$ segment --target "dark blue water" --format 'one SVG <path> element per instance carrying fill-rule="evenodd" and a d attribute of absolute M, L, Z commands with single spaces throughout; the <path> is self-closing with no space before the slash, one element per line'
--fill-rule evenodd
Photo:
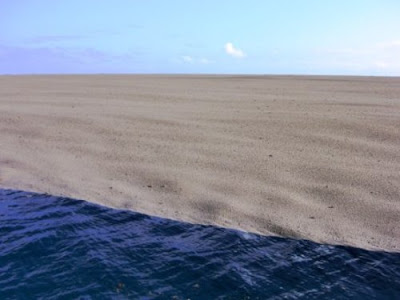
<path fill-rule="evenodd" d="M 137 213 L 106 208 L 83 201 L 10 190 L 0 190 L 0 299 L 179 299 L 322 299 L 377 299 L 400 299 L 400 254 L 367 251 L 355 248 L 322 245 L 307 241 L 262 236 L 208 226 L 194 225 L 152 217 Z"/>

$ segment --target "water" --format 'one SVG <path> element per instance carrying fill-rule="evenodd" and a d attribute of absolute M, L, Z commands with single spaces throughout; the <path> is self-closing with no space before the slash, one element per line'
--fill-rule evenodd
<path fill-rule="evenodd" d="M 262 236 L 209 226 L 193 225 L 100 206 L 83 201 L 10 190 L 0 190 L 0 299 L 167 299 L 321 299 L 352 299 L 400 298 L 400 254 L 367 251 L 355 248 L 322 245 L 307 241 Z"/>

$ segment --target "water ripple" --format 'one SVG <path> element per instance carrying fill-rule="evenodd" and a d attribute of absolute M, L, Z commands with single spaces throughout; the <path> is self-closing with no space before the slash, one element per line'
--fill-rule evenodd
<path fill-rule="evenodd" d="M 209 226 L 193 225 L 95 205 L 84 201 L 11 190 L 0 190 L 0 299 L 171 299 L 299 299 L 333 298 L 338 299 L 387 299 L 400 297 L 400 253 L 373 252 L 350 247 L 322 245 L 307 241 L 262 236 Z"/>

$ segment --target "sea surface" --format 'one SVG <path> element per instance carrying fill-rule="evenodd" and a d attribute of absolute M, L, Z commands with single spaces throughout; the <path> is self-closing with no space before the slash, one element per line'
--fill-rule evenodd
<path fill-rule="evenodd" d="M 107 208 L 84 201 L 27 192 L 0 189 L 0 299 L 234 299 L 400 299 L 400 253 L 373 252 L 350 247 L 323 245 L 308 241 L 264 236 L 210 226 L 195 225 L 153 217 L 133 212 Z"/>

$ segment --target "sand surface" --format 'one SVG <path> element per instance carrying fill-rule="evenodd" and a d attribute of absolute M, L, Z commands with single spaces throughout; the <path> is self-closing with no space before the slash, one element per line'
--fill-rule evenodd
<path fill-rule="evenodd" d="M 84 199 L 117 208 L 130 209 L 148 214 L 197 223 L 213 224 L 260 233 L 303 238 L 325 243 L 353 245 L 369 249 L 400 251 L 400 78 L 257 76 L 148 76 L 115 75 L 75 76 L 0 76 L 0 187 L 29 190 Z"/>

